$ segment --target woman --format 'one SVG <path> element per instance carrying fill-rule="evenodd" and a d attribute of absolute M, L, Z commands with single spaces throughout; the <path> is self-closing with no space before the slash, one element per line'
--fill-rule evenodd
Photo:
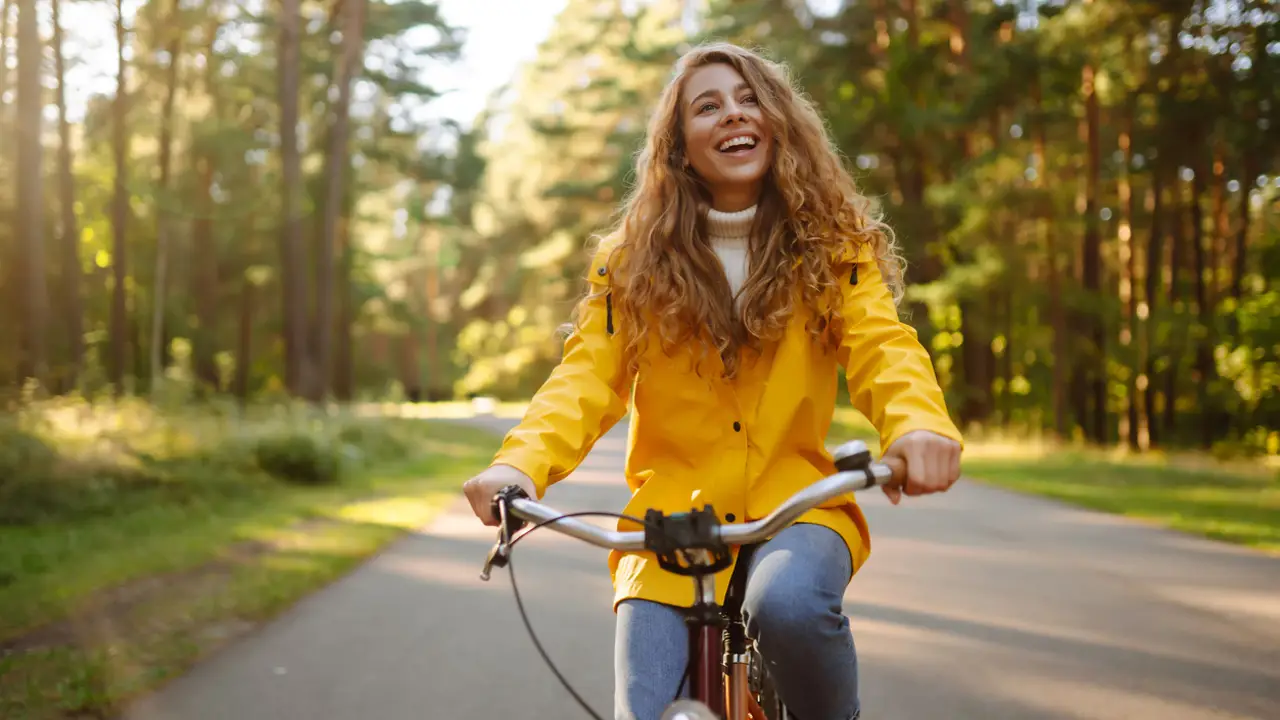
<path fill-rule="evenodd" d="M 821 119 L 780 67 L 734 45 L 720 44 L 696 48 L 682 57 L 650 123 L 634 189 L 615 228 L 595 252 L 585 296 L 561 363 L 534 397 L 522 422 L 506 438 L 491 467 L 464 485 L 477 517 L 494 526 L 489 501 L 501 487 L 516 483 L 536 498 L 575 469 L 598 438 L 631 409 L 631 439 L 624 473 L 634 495 L 623 513 L 642 516 L 649 507 L 672 513 L 711 503 L 728 523 L 760 519 L 793 493 L 835 471 L 824 445 L 834 408 L 839 367 L 843 367 L 853 403 L 879 430 L 883 460 L 905 466 L 906 484 L 885 489 L 891 500 L 947 490 L 959 477 L 961 436 L 949 417 L 932 367 L 912 328 L 897 319 L 902 263 L 883 224 L 871 215 L 826 137 Z M 785 702 L 800 720 L 845 720 L 859 716 L 855 646 L 840 603 L 846 587 L 870 551 L 867 522 L 851 494 L 814 510 L 758 548 L 750 560 L 743 612 Z M 609 563 L 616 592 L 616 717 L 657 720 L 680 684 L 687 660 L 687 631 L 678 608 L 693 604 L 690 579 L 665 573 L 647 554 L 610 554 Z M 715 578 L 721 603 L 732 566 Z"/>

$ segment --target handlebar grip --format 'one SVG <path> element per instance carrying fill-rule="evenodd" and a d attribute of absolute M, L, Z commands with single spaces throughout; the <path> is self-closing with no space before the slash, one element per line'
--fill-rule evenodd
<path fill-rule="evenodd" d="M 891 470 L 892 474 L 892 478 L 887 484 L 891 486 L 903 487 L 907 481 L 906 470 L 906 466 L 903 460 L 897 457 L 882 458 L 880 462 Z"/>

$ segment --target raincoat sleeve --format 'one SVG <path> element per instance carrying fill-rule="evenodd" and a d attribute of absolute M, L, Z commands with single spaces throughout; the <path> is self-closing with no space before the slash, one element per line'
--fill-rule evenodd
<path fill-rule="evenodd" d="M 882 453 L 903 435 L 916 430 L 927 430 L 963 443 L 961 434 L 949 415 L 930 357 L 918 339 L 916 330 L 899 319 L 890 291 L 884 280 L 872 250 L 860 248 L 844 267 L 843 317 L 845 326 L 838 360 L 844 368 L 852 405 L 870 420 L 879 433 Z"/>
<path fill-rule="evenodd" d="M 507 434 L 492 463 L 515 467 L 531 477 L 541 499 L 549 486 L 569 475 L 581 463 L 596 441 L 626 414 L 633 376 L 623 358 L 624 340 L 616 332 L 610 287 L 611 272 L 608 264 L 608 249 L 612 241 L 607 239 L 596 253 L 589 269 L 590 297 L 583 300 L 573 332 L 566 340 L 561 361 L 533 397 L 520 424 Z"/>

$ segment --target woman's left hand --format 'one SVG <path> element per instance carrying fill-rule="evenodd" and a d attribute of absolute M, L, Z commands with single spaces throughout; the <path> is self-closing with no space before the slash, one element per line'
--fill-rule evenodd
<path fill-rule="evenodd" d="M 898 504 L 903 493 L 909 496 L 916 496 L 947 491 L 960 477 L 960 465 L 961 445 L 954 440 L 926 430 L 916 430 L 903 435 L 886 450 L 881 460 L 892 467 L 896 476 L 905 475 L 906 479 L 904 483 L 883 486 L 884 493 L 894 505 Z"/>

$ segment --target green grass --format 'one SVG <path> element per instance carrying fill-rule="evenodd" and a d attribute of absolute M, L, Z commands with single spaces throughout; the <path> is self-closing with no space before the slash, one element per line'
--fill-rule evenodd
<path fill-rule="evenodd" d="M 1268 461 L 1218 461 L 1206 453 L 1154 454 L 1147 456 L 1122 456 L 1112 452 L 1077 450 L 1047 446 L 1033 440 L 969 437 L 962 462 L 965 476 L 1014 490 L 1041 495 L 1084 507 L 1153 522 L 1173 529 L 1272 552 L 1280 552 L 1280 468 Z M 837 408 L 827 442 L 834 444 L 861 438 L 877 453 L 879 440 L 875 430 L 863 416 L 850 408 Z"/>
<path fill-rule="evenodd" d="M 497 439 L 488 432 L 438 421 L 403 421 L 366 421 L 361 431 L 345 435 L 367 456 L 335 484 L 319 486 L 288 484 L 255 472 L 229 473 L 219 487 L 218 473 L 187 477 L 173 472 L 161 477 L 187 490 L 158 492 L 152 482 L 141 495 L 122 495 L 119 511 L 69 517 L 25 525 L 0 525 L 0 718 L 53 718 L 78 713 L 100 716 L 117 709 L 122 702 L 181 672 L 209 651 L 338 576 L 403 533 L 426 522 L 446 501 L 457 496 L 459 483 L 488 460 Z"/>
<path fill-rule="evenodd" d="M 1156 459 L 1116 459 L 1099 453 L 1065 450 L 1048 453 L 1005 456 L 984 452 L 967 455 L 963 462 L 965 475 L 992 484 L 1058 499 L 1075 505 L 1154 522 L 1173 529 L 1273 552 L 1280 551 L 1280 473 L 1260 465 L 1254 468 L 1234 467 L 1186 458 Z"/>

